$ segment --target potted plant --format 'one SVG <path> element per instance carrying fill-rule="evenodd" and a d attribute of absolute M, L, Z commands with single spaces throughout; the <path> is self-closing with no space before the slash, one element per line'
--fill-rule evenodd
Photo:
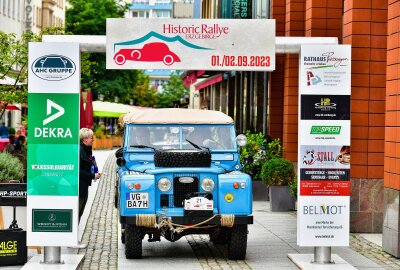
<path fill-rule="evenodd" d="M 277 157 L 279 158 L 273 158 L 265 162 L 262 168 L 261 177 L 265 184 L 269 186 L 270 202 L 272 212 L 273 211 L 288 211 L 294 209 L 294 197 L 292 196 L 291 189 L 289 185 L 295 181 L 295 174 L 294 167 L 291 161 L 287 160 L 288 159 Z"/>
<path fill-rule="evenodd" d="M 26 205 L 26 183 L 21 183 L 24 175 L 24 168 L 22 162 L 16 157 L 8 153 L 4 152 L 0 152 L 0 206 L 22 206 Z"/>

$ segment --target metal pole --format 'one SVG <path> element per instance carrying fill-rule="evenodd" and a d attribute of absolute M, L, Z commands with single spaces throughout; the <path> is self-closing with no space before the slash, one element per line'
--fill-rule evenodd
<path fill-rule="evenodd" d="M 331 248 L 330 246 L 328 247 L 314 247 L 314 259 L 313 263 L 324 264 L 331 264 L 335 263 L 331 260 Z"/>
<path fill-rule="evenodd" d="M 40 263 L 47 264 L 62 264 L 65 262 L 61 262 L 61 247 L 48 246 L 46 247 L 45 245 L 44 250 L 44 261 Z"/>

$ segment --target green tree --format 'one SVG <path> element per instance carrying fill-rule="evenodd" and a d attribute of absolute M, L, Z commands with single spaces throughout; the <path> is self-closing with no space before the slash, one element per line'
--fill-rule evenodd
<path fill-rule="evenodd" d="M 163 92 L 158 94 L 159 101 L 157 105 L 157 107 L 162 108 L 169 108 L 174 106 L 173 101 L 179 100 L 185 96 L 185 95 L 189 95 L 189 89 L 185 86 L 183 84 L 182 79 L 177 75 L 175 74 L 170 77 L 168 83 L 162 88 L 164 88 Z"/>
<path fill-rule="evenodd" d="M 137 83 L 131 95 L 131 99 L 133 100 L 133 104 L 138 106 L 149 107 L 154 107 L 157 105 L 158 101 L 157 91 L 154 87 L 150 87 L 149 84 L 149 76 L 147 75 L 142 71 L 140 71 L 139 73 L 138 71 Z"/>
<path fill-rule="evenodd" d="M 32 33 L 23 34 L 19 40 L 14 33 L 7 34 L 1 31 L 0 32 L 0 79 L 5 79 L 6 76 L 14 79 L 16 81 L 11 85 L 6 85 L 4 84 L 0 85 L 0 100 L 4 103 L 0 108 L 0 119 L 4 115 L 5 109 L 9 103 L 22 103 L 27 101 L 27 87 L 26 82 L 28 71 L 27 73 L 28 57 L 28 41 L 40 41 L 40 35 L 36 35 Z"/>
<path fill-rule="evenodd" d="M 91 73 L 82 73 L 81 80 L 82 89 L 91 89 L 95 100 L 99 94 L 103 94 L 106 101 L 114 101 L 114 97 L 117 95 L 122 103 L 128 103 L 133 89 L 135 87 L 138 74 L 138 71 L 132 70 L 106 70 L 106 61 L 104 53 L 88 53 L 83 54 L 88 61 Z M 67 9 L 66 16 L 66 30 L 77 35 L 106 35 L 106 18 L 119 18 L 123 17 L 129 5 L 124 0 L 70 0 L 71 8 Z"/>

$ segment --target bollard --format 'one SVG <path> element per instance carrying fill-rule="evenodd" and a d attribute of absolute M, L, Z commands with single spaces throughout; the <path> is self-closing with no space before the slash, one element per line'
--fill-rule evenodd
<path fill-rule="evenodd" d="M 331 247 L 314 247 L 314 261 L 311 263 L 324 264 L 331 264 L 335 263 L 331 260 Z"/>
<path fill-rule="evenodd" d="M 48 246 L 47 248 L 45 245 L 44 250 L 44 261 L 40 263 L 47 264 L 62 264 L 65 262 L 61 262 L 61 247 Z"/>

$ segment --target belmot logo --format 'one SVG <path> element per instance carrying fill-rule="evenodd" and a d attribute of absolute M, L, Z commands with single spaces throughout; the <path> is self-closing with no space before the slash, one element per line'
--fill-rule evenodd
<path fill-rule="evenodd" d="M 341 131 L 341 126 L 312 126 L 310 132 L 310 134 L 320 134 L 339 135 Z"/>
<path fill-rule="evenodd" d="M 44 80 L 51 81 L 59 81 L 64 80 L 70 77 L 75 73 L 76 69 L 76 64 L 69 58 L 65 56 L 53 54 L 51 55 L 46 55 L 36 59 L 32 64 L 31 68 L 34 74 L 38 77 Z"/>
<path fill-rule="evenodd" d="M 329 205 L 323 204 L 319 206 L 317 205 L 304 205 L 302 210 L 304 215 L 338 215 L 342 214 L 342 211 L 347 207 L 344 205 Z"/>

